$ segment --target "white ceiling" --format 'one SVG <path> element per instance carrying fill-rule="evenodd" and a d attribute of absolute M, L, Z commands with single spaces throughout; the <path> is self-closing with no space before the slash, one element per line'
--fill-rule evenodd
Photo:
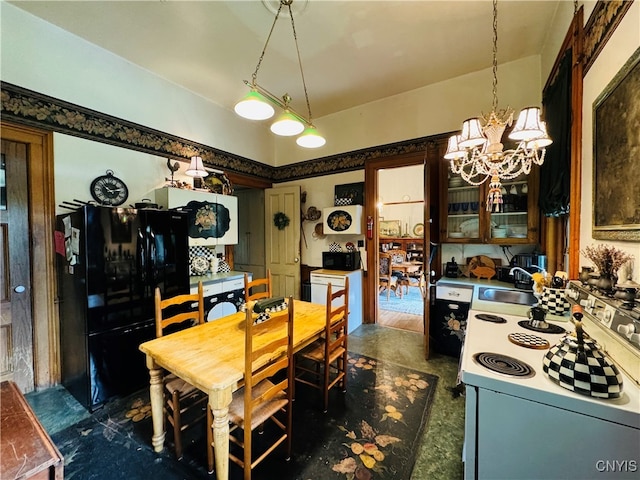
<path fill-rule="evenodd" d="M 326 115 L 468 73 L 490 67 L 492 62 L 492 3 L 487 0 L 465 1 L 293 0 L 294 18 L 304 73 L 314 119 Z M 229 109 L 247 92 L 243 79 L 250 80 L 274 19 L 279 0 L 191 1 L 48 1 L 12 1 L 17 6 Z M 501 0 L 498 4 L 498 63 L 541 53 L 547 37 L 547 30 L 562 0 Z M 292 106 L 301 113 L 307 114 L 290 19 L 280 15 L 258 74 L 258 83 L 278 96 L 288 93 L 293 97 Z"/>

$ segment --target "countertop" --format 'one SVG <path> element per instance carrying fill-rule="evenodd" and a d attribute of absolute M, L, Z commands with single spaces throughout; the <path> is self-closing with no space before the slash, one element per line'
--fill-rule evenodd
<path fill-rule="evenodd" d="M 521 305 L 509 303 L 480 300 L 478 297 L 479 289 L 475 287 L 490 287 L 498 289 L 512 290 L 524 292 L 533 292 L 530 290 L 518 289 L 511 283 L 495 280 L 461 277 L 457 278 L 441 277 L 435 284 L 440 285 L 447 284 L 463 286 L 469 286 L 474 288 L 473 297 L 471 304 L 473 309 L 499 314 L 506 314 L 523 316 L 527 316 L 529 309 L 534 305 Z M 561 315 L 547 314 L 546 319 L 559 322 L 565 322 L 570 320 L 570 313 L 568 310 L 565 315 Z"/>
<path fill-rule="evenodd" d="M 199 275 L 194 275 L 190 276 L 190 285 L 192 286 L 197 285 L 199 281 L 202 281 L 203 285 L 212 284 L 230 280 L 243 279 L 245 272 L 241 271 L 231 271 L 226 273 L 222 273 Z"/>
<path fill-rule="evenodd" d="M 348 271 L 342 270 L 337 270 L 323 269 L 322 268 L 311 271 L 311 274 L 333 275 L 345 275 L 350 274 L 357 271 L 360 271 L 361 269 L 352 270 Z"/>
<path fill-rule="evenodd" d="M 436 281 L 436 285 L 441 285 L 444 283 L 449 283 L 458 285 L 483 286 L 488 286 L 496 288 L 507 289 L 511 290 L 515 289 L 514 285 L 511 283 L 495 280 L 491 280 L 475 278 L 460 277 L 456 278 L 443 277 L 442 277 Z"/>

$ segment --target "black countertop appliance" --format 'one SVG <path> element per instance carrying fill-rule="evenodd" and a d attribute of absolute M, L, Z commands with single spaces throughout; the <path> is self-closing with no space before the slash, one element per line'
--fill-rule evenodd
<path fill-rule="evenodd" d="M 519 267 L 529 273 L 528 274 L 517 270 L 513 272 L 514 285 L 516 288 L 529 290 L 533 288 L 533 281 L 531 277 L 531 274 L 547 269 L 547 259 L 546 255 L 534 253 L 529 254 L 515 254 L 511 262 L 511 267 Z"/>

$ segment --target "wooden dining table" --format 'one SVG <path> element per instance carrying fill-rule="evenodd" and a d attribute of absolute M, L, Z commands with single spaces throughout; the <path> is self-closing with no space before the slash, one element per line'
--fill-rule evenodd
<path fill-rule="evenodd" d="M 153 427 L 152 445 L 157 453 L 164 449 L 165 434 L 163 414 L 163 378 L 166 370 L 174 374 L 208 394 L 210 408 L 213 414 L 213 435 L 216 478 L 220 480 L 228 480 L 229 457 L 229 424 L 228 409 L 234 391 L 242 386 L 244 377 L 245 313 L 240 312 L 143 343 L 139 348 L 146 356 L 146 363 L 150 373 L 150 397 Z M 294 299 L 294 350 L 298 351 L 320 337 L 325 327 L 326 309 L 324 305 Z M 253 340 L 256 347 L 261 342 L 267 342 L 270 336 L 286 334 L 285 325 L 281 323 L 270 330 L 268 334 Z"/>
<path fill-rule="evenodd" d="M 391 269 L 393 273 L 400 271 L 404 275 L 397 280 L 397 290 L 400 294 L 401 298 L 403 296 L 402 289 L 403 287 L 408 291 L 410 284 L 407 274 L 418 272 L 422 269 L 423 263 L 421 262 L 401 262 L 397 263 L 391 263 Z"/>
<path fill-rule="evenodd" d="M 422 262 L 402 262 L 400 263 L 392 263 L 391 266 L 392 271 L 401 271 L 405 274 L 419 271 L 422 267 Z"/>

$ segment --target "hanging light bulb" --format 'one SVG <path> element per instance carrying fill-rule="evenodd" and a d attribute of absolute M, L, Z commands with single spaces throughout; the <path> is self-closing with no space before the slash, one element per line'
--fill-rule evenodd
<path fill-rule="evenodd" d="M 274 108 L 267 102 L 267 99 L 253 88 L 252 88 L 242 100 L 235 105 L 234 110 L 237 114 L 244 118 L 251 120 L 264 120 L 272 117 L 275 112 Z"/>
<path fill-rule="evenodd" d="M 326 143 L 326 139 L 319 134 L 315 126 L 309 125 L 303 132 L 296 140 L 296 143 L 300 146 L 306 148 L 317 148 L 322 146 Z"/>
<path fill-rule="evenodd" d="M 304 129 L 304 124 L 299 120 L 286 108 L 277 118 L 271 126 L 271 131 L 277 135 L 286 136 L 292 136 L 301 133 Z"/>

